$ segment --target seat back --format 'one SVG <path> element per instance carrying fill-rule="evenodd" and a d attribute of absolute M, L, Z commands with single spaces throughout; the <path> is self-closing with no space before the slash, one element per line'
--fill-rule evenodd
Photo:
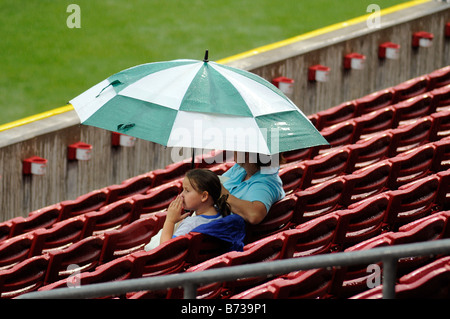
<path fill-rule="evenodd" d="M 345 183 L 345 187 L 341 199 L 342 206 L 345 207 L 362 200 L 380 193 L 388 189 L 391 173 L 391 163 L 386 160 L 367 166 L 350 174 L 343 176 Z"/>
<path fill-rule="evenodd" d="M 293 192 L 301 188 L 305 169 L 302 164 L 289 164 L 291 165 L 286 165 L 280 168 L 279 172 L 279 176 L 282 181 L 284 190 L 286 194 Z"/>
<path fill-rule="evenodd" d="M 392 133 L 391 147 L 390 147 L 388 156 L 393 157 L 399 154 L 412 149 L 421 145 L 428 143 L 430 139 L 431 130 L 433 126 L 433 122 L 432 118 L 428 116 L 424 118 L 419 119 L 414 122 L 397 128 L 389 131 Z"/>
<path fill-rule="evenodd" d="M 145 194 L 139 194 L 132 197 L 134 204 L 135 211 L 136 215 L 142 217 L 148 214 L 150 214 L 167 209 L 169 205 L 176 197 L 181 191 L 181 184 L 178 182 L 170 182 L 157 187 L 151 189 Z"/>
<path fill-rule="evenodd" d="M 132 273 L 132 277 L 144 277 L 175 273 L 182 271 L 186 264 L 186 258 L 189 252 L 190 244 L 190 240 L 189 236 L 178 236 L 164 243 L 149 251 L 140 251 L 130 254 L 134 259 L 134 267 Z"/>
<path fill-rule="evenodd" d="M 294 258 L 331 252 L 333 248 L 335 240 L 335 237 L 340 227 L 339 222 L 339 214 L 331 213 L 324 216 L 316 218 L 312 220 L 299 225 L 294 229 L 287 230 L 280 234 L 280 236 L 284 237 L 284 245 L 281 254 L 284 258 Z"/>
<path fill-rule="evenodd" d="M 351 173 L 357 170 L 385 159 L 388 158 L 389 154 L 390 145 L 392 138 L 392 134 L 384 132 L 384 133 L 375 134 L 368 138 L 357 142 L 354 144 L 346 146 L 346 148 L 349 152 L 349 158 L 346 169 L 346 174 Z"/>
<path fill-rule="evenodd" d="M 61 211 L 61 207 L 59 204 L 55 204 L 29 213 L 28 217 L 17 220 L 14 223 L 12 229 L 11 237 L 19 235 L 41 228 L 49 228 L 59 219 Z"/>
<path fill-rule="evenodd" d="M 396 116 L 396 111 L 392 106 L 388 106 L 356 118 L 354 120 L 356 126 L 355 128 L 353 142 L 355 142 L 361 139 L 365 139 L 375 134 L 378 134 L 386 130 L 390 129 L 395 128 L 397 123 L 395 122 Z"/>
<path fill-rule="evenodd" d="M 108 203 L 108 199 L 109 193 L 107 189 L 96 190 L 80 196 L 73 200 L 67 200 L 60 202 L 61 207 L 61 211 L 60 216 L 58 221 L 60 221 L 83 214 L 88 212 L 97 210 Z"/>
<path fill-rule="evenodd" d="M 439 112 L 444 110 L 448 110 L 450 105 L 450 85 L 445 85 L 445 86 L 438 88 L 434 89 L 429 93 L 433 96 L 436 107 L 436 112 Z"/>
<path fill-rule="evenodd" d="M 301 189 L 305 189 L 331 179 L 345 174 L 346 169 L 349 158 L 349 152 L 346 148 L 342 148 L 322 155 L 317 156 L 313 159 L 302 162 L 305 167 L 304 177 L 302 182 Z"/>
<path fill-rule="evenodd" d="M 400 154 L 394 157 L 389 159 L 391 166 L 391 173 L 388 187 L 391 189 L 396 189 L 401 186 L 424 177 L 432 173 L 435 155 L 435 146 L 431 143 L 426 144 Z"/>
<path fill-rule="evenodd" d="M 344 249 L 363 241 L 376 236 L 382 232 L 383 225 L 389 203 L 389 197 L 385 194 L 381 193 L 350 205 L 347 209 L 335 212 L 339 215 L 340 228 L 338 228 L 334 242 L 338 246 Z"/>
<path fill-rule="evenodd" d="M 292 218 L 297 205 L 297 196 L 291 194 L 276 202 L 272 206 L 263 221 L 258 224 L 253 225 L 251 224 L 247 225 L 246 236 L 246 242 L 249 243 L 253 242 L 257 240 L 279 232 L 284 230 L 290 227 Z"/>
<path fill-rule="evenodd" d="M 33 232 L 35 237 L 31 250 L 31 255 L 36 256 L 54 249 L 61 249 L 70 245 L 86 237 L 92 235 L 84 232 L 86 219 L 82 216 L 78 216 L 55 223 L 51 228 L 45 229 L 39 229 Z"/>
<path fill-rule="evenodd" d="M 392 89 L 394 92 L 393 103 L 397 103 L 397 102 L 409 99 L 418 95 L 424 93 L 428 90 L 428 81 L 429 81 L 427 76 L 420 76 L 415 78 L 414 78 L 394 86 Z"/>
<path fill-rule="evenodd" d="M 4 240 L 0 244 L 0 270 L 12 267 L 13 265 L 26 259 L 31 257 L 32 246 L 34 241 L 34 236 L 31 232 L 26 234 L 17 236 Z"/>
<path fill-rule="evenodd" d="M 131 178 L 124 181 L 120 184 L 111 185 L 107 187 L 109 192 L 108 203 L 112 203 L 119 200 L 138 194 L 142 194 L 148 191 L 152 187 L 153 181 L 153 175 L 150 173 L 147 174 L 139 175 Z"/>
<path fill-rule="evenodd" d="M 384 89 L 386 90 L 381 90 L 362 97 L 355 100 L 356 105 L 356 109 L 355 116 L 360 116 L 382 108 L 390 105 L 393 103 L 394 95 L 394 91 L 391 89 Z"/>
<path fill-rule="evenodd" d="M 134 202 L 130 197 L 125 199 L 116 201 L 103 207 L 97 211 L 87 213 L 83 216 L 86 218 L 86 226 L 85 230 L 87 234 L 99 234 L 109 230 L 115 229 L 128 224 L 138 218 L 134 211 Z"/>
<path fill-rule="evenodd" d="M 44 282 L 44 278 L 48 264 L 48 256 L 44 255 L 30 258 L 27 259 L 6 270 L 0 270 L 0 298 L 13 298 L 25 293 L 31 292 L 37 290 Z"/>
<path fill-rule="evenodd" d="M 412 121 L 431 114 L 435 111 L 435 105 L 432 94 L 420 94 L 411 98 L 392 105 L 395 110 L 395 115 L 394 119 L 395 123 L 393 127 L 400 126 L 411 122 Z"/>
<path fill-rule="evenodd" d="M 345 188 L 345 180 L 339 177 L 294 193 L 297 198 L 297 203 L 291 220 L 294 225 L 298 225 L 305 222 L 329 213 L 341 207 L 341 201 L 342 194 Z"/>
<path fill-rule="evenodd" d="M 51 251 L 48 255 L 49 257 L 49 264 L 45 278 L 45 285 L 50 284 L 70 276 L 76 272 L 89 271 L 93 269 L 98 265 L 99 265 L 101 252 L 103 247 L 103 238 L 96 236 L 90 236 L 75 243 L 64 249 Z"/>
<path fill-rule="evenodd" d="M 398 190 L 388 191 L 388 195 L 390 196 L 390 202 L 387 211 L 385 221 L 389 228 L 394 230 L 403 225 L 430 214 L 435 204 L 434 202 L 438 193 L 440 181 L 436 175 L 432 175 L 402 186 Z"/>
<path fill-rule="evenodd" d="M 103 250 L 100 259 L 102 263 L 106 262 L 141 249 L 150 242 L 151 238 L 158 233 L 158 232 L 162 227 L 161 223 L 155 215 L 151 217 L 139 219 L 117 230 L 108 231 L 104 233 L 104 241 Z"/>
<path fill-rule="evenodd" d="M 356 104 L 353 100 L 348 102 L 345 102 L 325 110 L 320 111 L 317 113 L 318 117 L 318 121 L 316 127 L 319 131 L 325 128 L 351 119 L 355 117 L 356 108 Z"/>

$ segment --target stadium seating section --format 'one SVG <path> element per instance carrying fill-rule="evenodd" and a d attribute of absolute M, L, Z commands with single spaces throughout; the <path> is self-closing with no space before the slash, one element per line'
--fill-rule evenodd
<path fill-rule="evenodd" d="M 197 233 L 191 233 L 173 239 L 149 251 L 142 249 L 162 227 L 165 219 L 165 209 L 180 191 L 184 174 L 191 166 L 189 159 L 83 195 L 74 200 L 67 200 L 29 213 L 28 217 L 19 217 L 0 223 L 0 298 L 13 298 L 26 292 L 133 278 L 188 272 L 283 259 L 427 241 L 450 237 L 450 66 L 397 85 L 313 114 L 309 117 L 330 144 L 329 148 L 320 147 L 288 152 L 279 173 L 287 194 L 286 198 L 276 203 L 261 224 L 249 226 L 244 250 L 228 252 L 220 240 Z M 273 278 L 246 278 L 231 282 L 219 282 L 197 287 L 197 298 L 224 298 L 241 299 L 264 298 L 350 298 L 359 299 L 382 298 L 382 284 L 369 290 L 367 282 L 375 279 L 366 264 L 348 267 L 298 271 Z M 435 297 L 450 297 L 450 256 L 427 256 L 398 260 L 396 291 L 398 298 Z M 211 159 L 223 157 L 220 150 L 196 159 L 196 166 L 208 168 L 220 174 L 232 167 L 233 162 L 217 163 Z M 119 298 L 182 298 L 182 289 L 170 289 L 162 291 L 144 291 L 127 294 Z"/>

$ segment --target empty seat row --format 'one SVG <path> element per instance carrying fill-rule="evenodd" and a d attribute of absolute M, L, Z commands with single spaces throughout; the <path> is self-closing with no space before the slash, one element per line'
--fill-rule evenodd
<path fill-rule="evenodd" d="M 254 298 L 323 298 L 329 296 L 340 298 L 346 298 L 353 295 L 357 292 L 368 289 L 367 281 L 374 274 L 366 272 L 368 265 L 359 265 L 350 267 L 297 271 L 269 281 L 264 277 L 247 278 L 229 282 L 217 282 L 197 287 L 197 298 Z M 347 216 L 356 213 L 347 211 L 335 212 L 285 231 L 265 238 L 245 246 L 243 252 L 228 252 L 188 268 L 186 272 L 197 272 L 211 269 L 291 258 L 296 258 L 333 252 L 344 234 L 350 231 Z M 349 247 L 346 251 L 352 251 L 383 246 L 450 238 L 450 211 L 441 211 L 405 225 L 396 232 L 388 231 Z M 129 295 L 130 298 L 182 298 L 182 289 L 169 289 L 163 291 L 141 292 Z M 429 261 L 431 257 L 408 258 L 399 260 L 400 275 Z M 363 208 L 370 210 L 373 205 L 367 203 Z M 353 223 L 356 228 L 358 223 Z M 278 289 L 287 290 L 282 292 Z"/>
<path fill-rule="evenodd" d="M 21 263 L 39 257 L 48 257 L 50 262 L 63 262 L 67 257 L 71 264 L 77 264 L 84 267 L 88 262 L 92 266 L 104 263 L 137 250 L 141 250 L 162 227 L 166 215 L 158 214 L 151 217 L 139 219 L 119 229 L 107 231 L 100 235 L 82 234 L 86 224 L 83 216 L 57 223 L 54 227 L 47 229 L 42 229 L 3 241 L 0 245 L 0 274 L 11 270 Z M 51 281 L 57 279 L 62 268 L 53 265 L 47 275 L 46 280 Z M 70 264 L 64 264 L 66 267 Z"/>
<path fill-rule="evenodd" d="M 367 284 L 374 281 L 374 274 L 382 276 L 382 265 L 380 265 L 381 272 L 377 274 L 369 270 L 368 265 L 358 265 L 345 267 L 316 269 L 301 271 L 296 271 L 276 278 L 259 285 L 250 288 L 231 297 L 235 299 L 260 299 L 265 298 L 269 299 L 284 298 L 347 298 L 367 289 L 371 286 Z M 402 227 L 396 232 L 386 232 L 346 249 L 346 251 L 353 251 L 377 247 L 435 240 L 442 238 L 450 238 L 450 211 L 443 211 L 415 221 Z M 399 277 L 433 260 L 431 256 L 406 258 L 398 260 Z M 410 277 L 399 280 L 409 283 L 413 281 Z M 380 288 L 375 288 L 376 293 L 380 294 Z"/>
<path fill-rule="evenodd" d="M 446 66 L 427 75 L 417 77 L 399 84 L 393 87 L 374 92 L 367 95 L 351 101 L 347 101 L 325 110 L 320 111 L 310 116 L 312 123 L 320 130 L 333 125 L 343 122 L 401 102 L 420 95 L 428 93 L 435 98 L 434 105 L 435 109 L 439 109 L 446 106 L 450 105 L 450 89 L 448 86 L 450 83 L 450 66 Z"/>

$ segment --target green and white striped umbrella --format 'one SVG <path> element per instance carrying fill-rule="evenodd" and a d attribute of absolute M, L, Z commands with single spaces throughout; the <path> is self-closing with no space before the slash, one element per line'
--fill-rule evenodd
<path fill-rule="evenodd" d="M 327 142 L 295 104 L 271 83 L 250 72 L 208 61 L 206 52 L 205 60 L 177 60 L 144 64 L 124 70 L 104 80 L 70 101 L 83 124 L 94 126 L 151 141 L 170 147 L 182 147 L 250 152 L 269 155 L 286 151 L 328 144 Z"/>

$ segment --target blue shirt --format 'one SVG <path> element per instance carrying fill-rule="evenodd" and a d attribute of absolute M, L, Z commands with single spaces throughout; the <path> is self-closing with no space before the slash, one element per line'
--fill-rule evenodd
<path fill-rule="evenodd" d="M 243 181 L 246 175 L 246 170 L 236 163 L 226 172 L 222 175 L 230 178 L 224 182 L 223 185 L 230 193 L 232 195 L 240 199 L 252 202 L 255 201 L 259 201 L 264 204 L 268 212 L 271 206 L 277 201 L 284 198 L 285 194 L 282 182 L 278 174 L 278 169 L 271 169 L 263 168 L 250 177 L 247 181 Z"/>

